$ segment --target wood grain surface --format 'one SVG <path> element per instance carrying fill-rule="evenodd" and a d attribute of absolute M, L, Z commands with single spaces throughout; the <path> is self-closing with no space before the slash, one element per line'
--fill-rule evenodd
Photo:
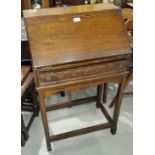
<path fill-rule="evenodd" d="M 122 15 L 121 10 L 111 4 L 107 5 L 99 4 L 93 5 L 87 5 L 75 6 L 66 8 L 42 9 L 41 10 L 31 14 L 31 12 L 27 11 L 23 12 L 25 17 L 28 35 L 33 62 L 34 67 L 48 66 L 53 65 L 71 63 L 81 61 L 94 59 L 124 54 L 130 54 L 129 40 L 126 33 Z M 74 18 L 78 18 L 81 20 L 78 22 L 74 22 Z"/>

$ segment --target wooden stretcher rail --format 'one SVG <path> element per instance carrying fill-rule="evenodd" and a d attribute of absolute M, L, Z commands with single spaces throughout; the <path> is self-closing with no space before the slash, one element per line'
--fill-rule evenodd
<path fill-rule="evenodd" d="M 97 100 L 97 97 L 95 96 L 91 97 L 90 97 L 74 100 L 73 100 L 70 102 L 56 103 L 58 104 L 50 105 L 46 106 L 46 110 L 47 112 L 52 110 L 61 109 L 62 108 L 74 106 L 87 103 L 90 103 Z"/>
<path fill-rule="evenodd" d="M 71 131 L 64 133 L 52 136 L 50 136 L 50 140 L 51 142 L 56 141 L 63 139 L 69 138 L 71 137 L 80 135 L 85 134 L 92 132 L 97 131 L 104 129 L 107 129 L 113 127 L 114 123 L 103 123 L 105 124 L 101 124 L 97 125 L 84 128 L 75 130 L 73 131 Z"/>
<path fill-rule="evenodd" d="M 105 116 L 106 118 L 109 122 L 113 122 L 113 120 L 107 111 L 103 104 L 102 105 L 100 102 L 99 107 Z"/>

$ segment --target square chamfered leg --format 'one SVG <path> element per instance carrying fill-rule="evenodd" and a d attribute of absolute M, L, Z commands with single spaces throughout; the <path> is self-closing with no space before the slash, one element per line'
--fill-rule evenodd
<path fill-rule="evenodd" d="M 21 146 L 24 146 L 26 142 L 26 139 L 27 141 L 29 137 L 27 129 L 25 126 L 22 114 L 21 117 Z"/>
<path fill-rule="evenodd" d="M 47 117 L 45 105 L 45 98 L 43 94 L 41 93 L 43 92 L 39 92 L 39 96 L 40 100 L 39 104 L 41 113 L 42 120 L 43 124 L 44 130 L 46 141 L 46 143 L 48 151 L 51 151 L 52 150 L 50 142 L 50 139 L 49 130 Z"/>
<path fill-rule="evenodd" d="M 128 85 L 128 83 L 132 80 L 133 76 L 133 69 L 131 66 L 129 73 L 127 77 L 124 85 L 124 90 Z M 113 108 L 116 102 L 117 102 L 118 94 L 118 92 L 109 106 L 111 108 Z M 124 95 L 130 95 L 133 93 L 131 92 L 127 93 L 124 93 Z"/>
<path fill-rule="evenodd" d="M 97 88 L 97 98 L 96 107 L 99 108 L 101 103 L 102 95 L 102 85 L 98 85 Z"/>
<path fill-rule="evenodd" d="M 103 98 L 103 103 L 106 103 L 107 102 L 108 92 L 108 83 L 104 83 L 104 87 Z"/>
<path fill-rule="evenodd" d="M 110 131 L 112 135 L 116 134 L 117 128 L 118 119 L 120 111 L 122 99 L 123 95 L 124 87 L 126 79 L 126 77 L 123 77 L 122 81 L 119 85 L 118 92 L 115 105 L 113 114 L 113 118 L 114 124 Z"/>

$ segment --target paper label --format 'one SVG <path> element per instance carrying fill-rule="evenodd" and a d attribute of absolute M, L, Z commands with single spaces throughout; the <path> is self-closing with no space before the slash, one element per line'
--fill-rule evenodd
<path fill-rule="evenodd" d="M 81 18 L 80 17 L 77 17 L 73 18 L 73 21 L 76 22 L 80 22 L 81 20 Z"/>

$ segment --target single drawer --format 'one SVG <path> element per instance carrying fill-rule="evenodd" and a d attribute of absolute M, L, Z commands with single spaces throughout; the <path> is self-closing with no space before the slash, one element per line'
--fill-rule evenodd
<path fill-rule="evenodd" d="M 81 79 L 84 78 L 97 76 L 105 74 L 109 74 L 124 71 L 126 71 L 128 66 L 128 61 L 126 60 L 121 60 L 119 61 L 107 62 L 90 65 L 83 66 L 79 67 L 75 67 L 61 70 L 62 69 L 57 70 L 42 72 L 39 73 L 39 79 L 40 85 L 45 85 L 50 83 L 61 82 L 75 80 L 81 78 Z"/>

